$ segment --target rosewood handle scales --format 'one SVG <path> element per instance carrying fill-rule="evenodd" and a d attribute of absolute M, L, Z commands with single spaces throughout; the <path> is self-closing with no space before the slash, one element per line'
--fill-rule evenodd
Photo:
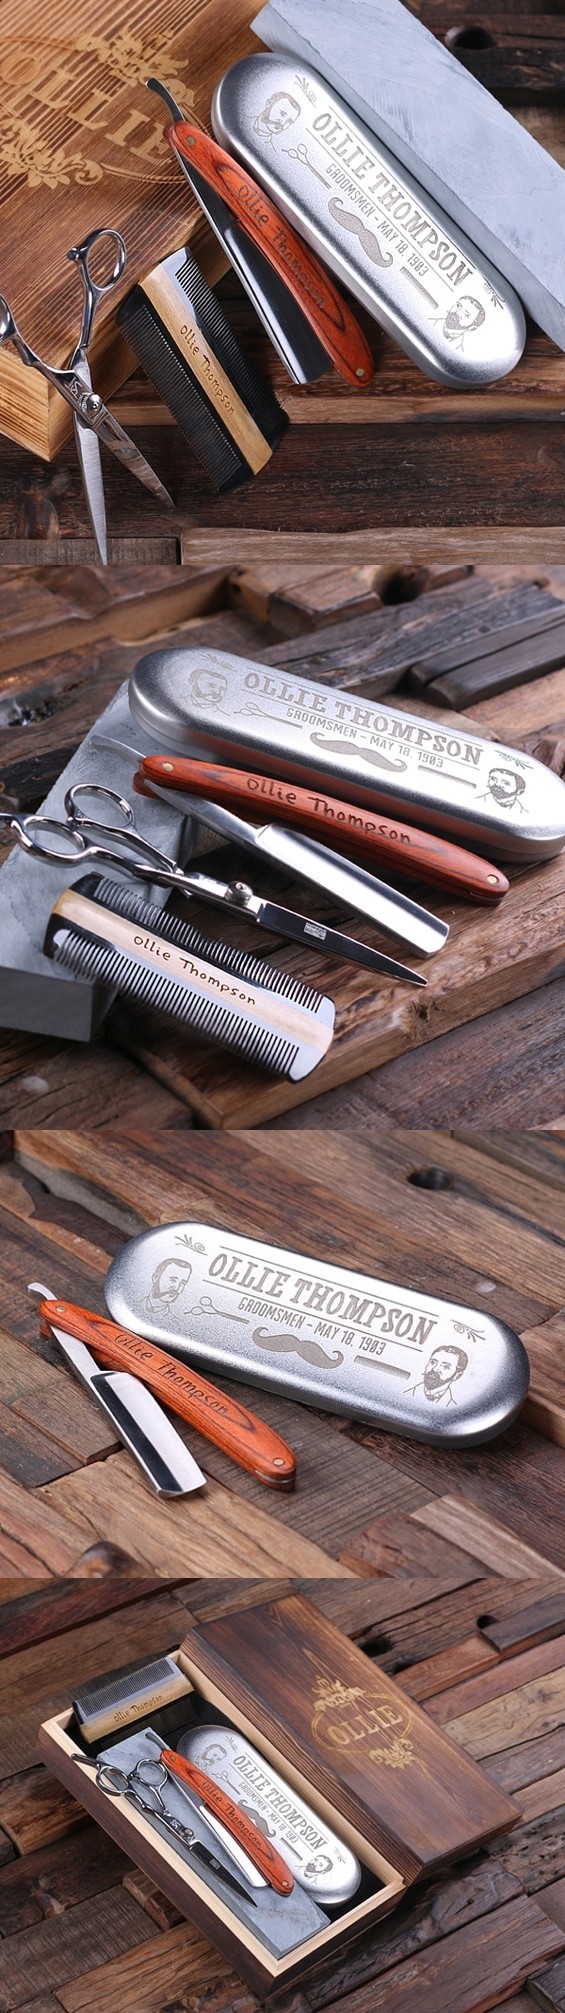
<path fill-rule="evenodd" d="M 187 1365 L 180 1362 L 140 1336 L 72 1303 L 49 1299 L 42 1302 L 39 1315 L 46 1326 L 57 1325 L 86 1344 L 106 1368 L 131 1372 L 150 1388 L 154 1395 L 216 1445 L 236 1463 L 268 1486 L 280 1489 L 292 1489 L 296 1475 L 296 1460 L 292 1451 L 282 1439 L 245 1407 L 222 1392 Z"/>
<path fill-rule="evenodd" d="M 357 852 L 368 858 L 388 861 L 395 869 L 434 882 L 472 900 L 485 903 L 495 901 L 508 891 L 508 880 L 498 866 L 438 836 L 327 795 L 324 789 L 304 788 L 289 782 L 198 760 L 170 755 L 148 755 L 140 761 L 140 771 L 145 781 L 188 790 L 249 814 L 296 825 L 340 849 Z"/>
<path fill-rule="evenodd" d="M 220 196 L 285 283 L 323 344 L 336 368 L 349 384 L 359 389 L 368 384 L 373 376 L 373 361 L 369 346 L 354 315 L 316 257 L 306 246 L 270 198 L 245 169 L 197 126 L 183 120 L 166 129 L 166 136 L 175 152 L 206 179 L 210 187 Z"/>
<path fill-rule="evenodd" d="M 159 1758 L 169 1770 L 200 1796 L 202 1802 L 225 1826 L 246 1851 L 253 1864 L 277 1893 L 287 1895 L 293 1891 L 294 1879 L 286 1863 L 258 1827 L 206 1773 L 173 1750 L 164 1747 Z"/>

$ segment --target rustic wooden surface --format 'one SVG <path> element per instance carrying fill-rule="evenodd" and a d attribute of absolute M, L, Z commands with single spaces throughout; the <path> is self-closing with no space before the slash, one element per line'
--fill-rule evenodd
<path fill-rule="evenodd" d="M 432 1577 L 418 1603 L 424 1655 L 452 1640 L 436 1637 L 429 1602 L 441 1591 L 468 1635 L 469 1599 L 499 1627 L 509 1613 L 507 1577 L 522 1581 L 526 1637 L 492 1638 L 493 1654 L 521 1653 L 539 1633 L 549 1642 L 562 1614 L 559 1604 L 530 1613 L 550 1596 L 565 1600 L 564 1464 L 565 1390 L 561 1361 L 565 1296 L 565 1143 L 551 1134 L 415 1132 L 366 1135 L 315 1132 L 286 1142 L 264 1131 L 221 1137 L 194 1132 L 188 1158 L 184 1138 L 169 1130 L 129 1130 L 95 1132 L 16 1129 L 11 1156 L 0 1167 L 0 1200 L 3 1211 L 0 1448 L 0 1574 L 37 1578 L 98 1572 L 248 1576 L 394 1576 L 393 1607 L 385 1585 L 381 1619 L 403 1635 L 414 1581 Z M 259 1417 L 274 1424 L 298 1456 L 297 1491 L 276 1497 L 183 1425 L 180 1430 L 209 1477 L 208 1491 L 178 1505 L 157 1502 L 105 1421 L 62 1363 L 55 1344 L 40 1339 L 37 1308 L 26 1287 L 35 1278 L 66 1298 L 103 1312 L 103 1282 L 110 1259 L 143 1226 L 192 1216 L 473 1305 L 505 1320 L 525 1337 L 532 1364 L 532 1393 L 520 1422 L 486 1449 L 440 1453 L 256 1390 L 248 1398 Z"/>
<path fill-rule="evenodd" d="M 314 388 L 295 388 L 284 372 L 232 274 L 219 283 L 234 323 L 277 388 L 293 423 L 262 477 L 231 497 L 217 498 L 151 386 L 136 372 L 116 395 L 114 409 L 172 489 L 177 507 L 176 523 L 168 524 L 159 506 L 105 454 L 111 560 L 239 560 L 243 557 L 340 558 L 346 538 L 355 538 L 354 558 L 373 559 L 376 536 L 383 547 L 402 530 L 412 551 L 430 557 L 429 527 L 441 530 L 453 553 L 489 556 L 488 526 L 497 525 L 499 558 L 530 558 L 527 536 L 544 534 L 547 557 L 565 559 L 562 422 L 565 399 L 565 359 L 546 337 L 531 328 L 523 360 L 508 379 L 470 397 L 433 384 L 372 323 L 366 322 L 375 354 L 375 379 L 367 392 L 352 394 L 332 372 Z M 463 0 L 411 0 L 415 9 L 438 36 L 450 35 L 450 45 L 559 161 L 565 160 L 565 43 L 557 0 L 531 5 L 498 0 L 475 29 Z M 94 555 L 74 450 L 69 442 L 51 466 L 4 440 L 0 450 L 0 562 L 45 559 L 93 560 Z M 247 0 L 231 0 L 228 43 L 223 40 L 217 71 L 229 61 L 253 11 Z M 206 119 L 212 69 L 198 16 L 198 110 Z M 168 57 L 183 69 L 183 34 L 165 11 Z M 37 215 L 37 191 L 26 189 L 18 201 L 30 217 Z M 120 107 L 128 91 L 119 74 L 112 82 Z M 144 94 L 130 88 L 130 98 L 146 117 Z M 174 181 L 164 163 L 168 200 L 175 200 Z M 90 214 L 94 192 L 86 190 Z"/>
<path fill-rule="evenodd" d="M 4 1031 L 0 1037 L 0 1119 L 35 1124 L 82 1123 L 94 1128 L 136 1114 L 142 1096 L 146 1121 L 170 1127 L 200 1122 L 226 1130 L 248 1125 L 492 1123 L 543 1125 L 565 1122 L 563 907 L 565 854 L 539 869 L 511 869 L 511 890 L 497 910 L 483 910 L 420 884 L 416 895 L 450 921 L 448 946 L 427 965 L 427 991 L 370 985 L 359 969 L 279 944 L 274 958 L 336 998 L 338 1029 L 329 1057 L 303 1085 L 281 1084 L 179 1034 L 163 1036 L 163 1025 L 116 1008 L 91 1048 Z M 218 567 L 131 569 L 105 575 L 92 569 L 8 569 L 0 588 L 0 737 L 3 803 L 26 810 L 38 805 L 87 729 L 148 644 L 161 639 L 224 646 L 375 697 L 391 691 L 395 705 L 464 724 L 529 749 L 559 772 L 565 770 L 565 672 L 560 669 L 475 704 L 462 717 L 407 689 L 407 665 L 476 635 L 478 624 L 492 643 L 501 624 L 558 612 L 565 592 L 564 568 L 479 569 L 438 559 L 432 567 L 297 570 L 284 565 L 227 572 Z M 338 915 L 303 883 L 291 885 L 276 877 L 281 899 L 335 921 Z M 271 939 L 227 916 L 220 931 L 236 943 L 271 955 Z M 202 928 L 218 935 L 218 912 L 202 909 Z M 353 931 L 379 941 L 363 920 L 351 918 Z M 261 878 L 261 892 L 276 892 L 270 872 Z M 244 855 L 230 854 L 230 872 L 246 864 Z"/>
<path fill-rule="evenodd" d="M 477 1562 L 464 1613 L 437 1576 L 427 1581 L 423 1558 L 408 1581 L 401 1551 L 384 1550 L 378 1579 L 302 1582 L 308 1597 L 383 1666 L 521 1807 L 521 1819 L 515 1831 L 411 1894 L 396 1912 L 348 1951 L 320 1965 L 300 1988 L 276 2000 L 279 2013 L 397 2013 L 482 2013 L 504 2001 L 510 2013 L 533 2013 L 540 2006 L 562 2013 L 565 1958 L 564 1768 L 565 1742 L 565 1635 L 504 1661 L 488 1647 L 476 1617 L 487 1586 Z M 0 1668 L 0 2001 L 4 2013 L 89 2013 L 119 2013 L 130 2007 L 140 2013 L 258 2013 L 257 2002 L 207 1943 L 38 1764 L 35 1743 L 40 1721 L 67 1704 L 79 1679 L 175 1646 L 194 1623 L 287 1589 L 288 1582 L 237 1585 L 218 1578 L 199 1585 L 185 1577 L 154 1590 L 130 1582 L 118 1613 L 109 1581 L 89 1588 L 90 1614 L 75 1580 L 46 1590 L 5 1584 L 0 1614 L 3 1659 Z M 524 1583 L 504 1575 L 504 1533 L 499 1531 L 501 1577 L 509 1612 L 519 1619 L 524 1602 Z M 405 1596 L 399 1634 L 392 1610 L 398 1594 Z M 423 1611 L 429 1616 L 427 1639 L 419 1623 Z M 410 1514 L 405 1529 L 418 1530 Z"/>

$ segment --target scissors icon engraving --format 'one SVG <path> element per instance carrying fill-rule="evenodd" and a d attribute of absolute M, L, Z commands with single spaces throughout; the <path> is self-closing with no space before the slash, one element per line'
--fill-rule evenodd
<path fill-rule="evenodd" d="M 95 316 L 100 300 L 117 286 L 125 269 L 126 249 L 123 237 L 113 228 L 103 227 L 90 232 L 80 244 L 70 248 L 66 257 L 78 267 L 84 294 L 80 334 L 67 366 L 58 367 L 47 364 L 23 338 L 6 298 L 0 294 L 0 346 L 11 342 L 24 364 L 36 370 L 57 389 L 73 411 L 74 433 L 87 505 L 99 560 L 104 565 L 108 564 L 105 503 L 100 453 L 100 440 L 154 494 L 169 507 L 174 508 L 173 501 L 152 468 L 93 388 L 88 356 Z M 117 250 L 113 268 L 107 280 L 97 282 L 92 271 L 91 259 L 95 249 L 103 239 L 112 240 Z"/>
<path fill-rule="evenodd" d="M 297 147 L 283 149 L 284 153 L 291 159 L 298 161 L 301 165 L 306 165 L 317 179 L 321 182 L 326 189 L 330 185 L 324 176 L 319 172 L 310 159 L 305 143 L 301 142 Z"/>

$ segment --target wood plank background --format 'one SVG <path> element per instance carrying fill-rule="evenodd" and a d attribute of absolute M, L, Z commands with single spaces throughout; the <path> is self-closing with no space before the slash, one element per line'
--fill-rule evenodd
<path fill-rule="evenodd" d="M 499 558 L 529 558 L 525 532 L 545 536 L 545 556 L 565 560 L 562 419 L 565 402 L 564 355 L 536 330 L 531 328 L 523 361 L 507 380 L 471 397 L 432 384 L 369 322 L 377 369 L 372 387 L 354 398 L 332 372 L 315 388 L 296 389 L 285 376 L 241 289 L 230 274 L 219 284 L 230 314 L 279 392 L 293 424 L 262 477 L 232 497 L 217 498 L 146 379 L 136 372 L 117 395 L 114 408 L 172 489 L 177 506 L 176 524 L 166 522 L 158 505 L 108 455 L 104 455 L 112 560 L 174 560 L 285 558 L 300 561 L 308 550 L 315 561 L 343 556 L 343 539 L 355 538 L 355 557 L 371 560 L 400 529 L 408 539 L 407 549 L 429 558 L 429 527 L 448 538 L 452 554 L 489 554 L 487 526 L 497 526 Z M 565 160 L 565 45 L 558 1 L 498 0 L 481 14 L 482 46 L 475 46 L 464 0 L 410 0 L 414 8 L 439 37 L 451 36 L 451 46 L 559 161 Z M 74 450 L 69 443 L 51 466 L 5 441 L 0 448 L 0 561 L 48 559 L 92 560 L 94 555 Z M 38 212 L 34 190 L 27 192 L 29 217 Z M 230 52 L 218 51 L 218 74 Z"/>
<path fill-rule="evenodd" d="M 327 1061 L 302 1085 L 281 1084 L 195 1040 L 163 1033 L 163 1023 L 116 1009 L 90 1048 L 5 1031 L 0 1037 L 0 1118 L 38 1125 L 71 1123 L 97 1127 L 136 1115 L 142 1097 L 146 1122 L 168 1127 L 203 1123 L 225 1130 L 244 1125 L 490 1124 L 565 1125 L 563 910 L 564 855 L 538 869 L 512 869 L 512 888 L 497 911 L 484 911 L 421 884 L 416 897 L 444 914 L 450 925 L 449 945 L 427 967 L 427 993 L 368 983 L 364 972 L 274 941 L 248 924 L 200 907 L 201 928 L 273 957 L 336 999 L 338 1031 Z M 159 640 L 214 645 L 271 661 L 375 697 L 392 690 L 394 704 L 526 747 L 557 771 L 565 771 L 565 670 L 558 669 L 506 691 L 474 700 L 459 714 L 409 690 L 405 666 L 461 639 L 479 620 L 485 637 L 509 615 L 548 607 L 553 616 L 565 594 L 565 569 L 539 565 L 510 569 L 450 562 L 439 552 L 428 566 L 289 568 L 288 563 L 251 569 L 144 567 L 106 574 L 89 568 L 6 570 L 0 591 L 0 744 L 2 802 L 25 810 L 37 806 L 91 724 L 146 647 Z M 256 880 L 261 891 L 336 922 L 339 915 L 304 883 L 291 885 L 268 872 Z M 224 854 L 227 876 L 245 867 L 245 855 Z M 376 944 L 380 939 L 359 918 L 351 926 Z"/>
<path fill-rule="evenodd" d="M 437 1577 L 430 1584 L 428 1644 L 418 1630 L 425 1560 L 411 1584 L 400 1577 L 400 1553 L 381 1558 L 381 1578 L 301 1581 L 305 1593 L 401 1684 L 518 1801 L 522 1817 L 514 1832 L 410 1895 L 400 1909 L 339 1958 L 322 1962 L 299 1989 L 276 1998 L 278 2013 L 385 2013 L 393 2005 L 396 2013 L 482 2013 L 504 2001 L 510 2013 L 534 2013 L 538 2006 L 562 2013 L 565 1954 L 564 1758 L 565 1752 L 565 1608 L 560 1635 L 504 1659 L 489 1646 L 468 1602 L 466 1622 Z M 184 1576 L 155 1588 L 131 1580 L 80 1587 L 74 1579 L 43 1586 L 5 1583 L 0 1591 L 0 2003 L 4 2013 L 91 2013 L 120 2013 L 131 2006 L 138 2013 L 258 2013 L 258 2002 L 196 1931 L 85 1815 L 61 1786 L 36 1762 L 35 1739 L 40 1721 L 66 1704 L 80 1679 L 173 1648 L 195 1622 L 286 1590 L 287 1579 L 233 1583 L 219 1578 L 198 1584 Z M 404 1649 L 393 1647 L 394 1623 L 382 1627 L 383 1591 L 406 1593 Z M 518 1634 L 525 1593 L 520 1579 L 505 1578 L 508 1609 Z M 503 1575 L 504 1533 L 498 1532 Z"/>
<path fill-rule="evenodd" d="M 528 1621 L 519 1646 L 525 1650 L 540 1630 L 537 1601 L 558 1595 L 557 1608 L 544 1609 L 544 1640 L 560 1625 L 565 1584 L 564 1480 L 565 1390 L 560 1354 L 565 1333 L 564 1143 L 551 1134 L 415 1132 L 364 1135 L 312 1131 L 299 1139 L 256 1132 L 225 1137 L 194 1132 L 190 1154 L 176 1131 L 145 1132 L 129 1128 L 98 1133 L 16 1129 L 10 1156 L 0 1167 L 0 1201 L 3 1213 L 0 1444 L 0 1574 L 36 1578 L 95 1573 L 215 1576 L 379 1577 L 379 1615 L 391 1653 L 404 1656 L 408 1635 L 422 1657 L 447 1648 L 481 1615 L 497 1626 L 490 1645 L 498 1656 L 512 1652 L 513 1635 L 499 1631 L 516 1606 L 514 1581 L 520 1581 Z M 523 1335 L 532 1361 L 532 1394 L 518 1424 L 488 1447 L 466 1451 L 434 1450 L 257 1390 L 249 1400 L 262 1419 L 273 1421 L 298 1455 L 298 1485 L 292 1496 L 274 1496 L 187 1428 L 180 1429 L 210 1478 L 204 1495 L 176 1505 L 158 1503 L 92 1403 L 61 1362 L 57 1347 L 39 1338 L 36 1305 L 26 1293 L 29 1279 L 40 1279 L 55 1292 L 103 1312 L 103 1280 L 112 1255 L 143 1226 L 191 1216 L 461 1301 L 505 1320 Z M 436 1630 L 434 1601 L 441 1593 L 450 1625 Z"/>

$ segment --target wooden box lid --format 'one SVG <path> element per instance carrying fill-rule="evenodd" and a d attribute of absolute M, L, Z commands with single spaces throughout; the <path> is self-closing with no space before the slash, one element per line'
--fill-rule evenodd
<path fill-rule="evenodd" d="M 202 1676 L 232 1702 L 299 1773 L 396 1866 L 408 1884 L 516 1823 L 518 1809 L 479 1769 L 377 1666 L 303 1596 L 296 1594 L 230 1614 L 195 1628 L 182 1644 L 182 1656 L 193 1677 Z"/>

